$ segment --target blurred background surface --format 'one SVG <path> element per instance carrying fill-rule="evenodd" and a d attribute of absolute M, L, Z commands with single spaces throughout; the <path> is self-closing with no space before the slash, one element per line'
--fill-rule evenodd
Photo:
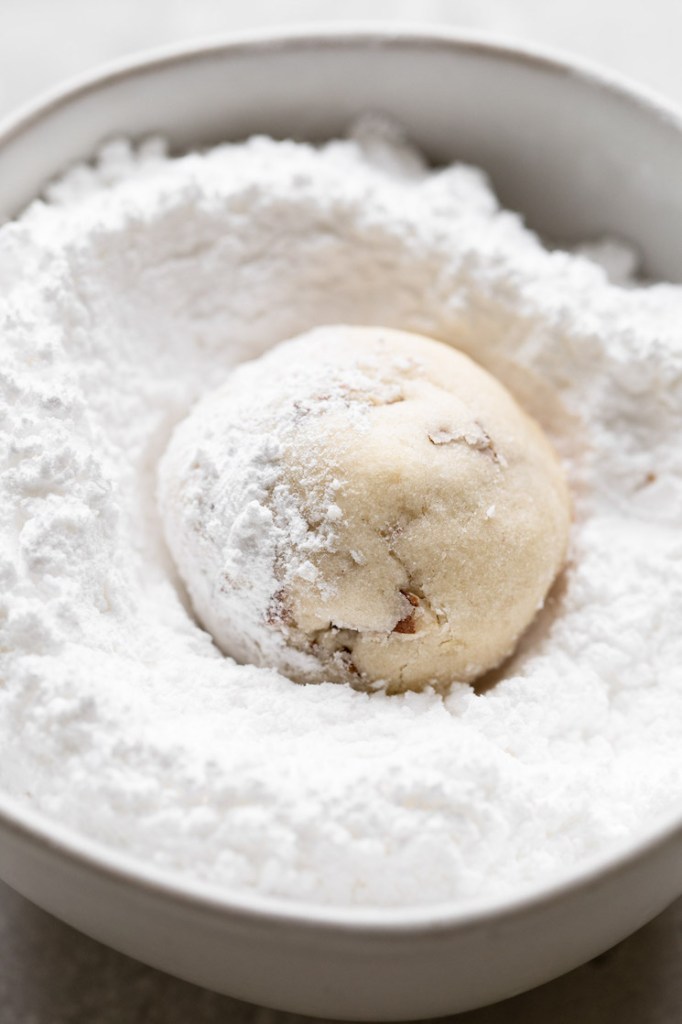
<path fill-rule="evenodd" d="M 244 29 L 296 24 L 381 21 L 455 26 L 569 51 L 637 80 L 682 106 L 682 3 L 678 0 L 349 0 L 250 0 L 238 3 L 231 0 L 0 0 L 0 117 L 65 78 L 136 51 Z M 78 934 L 27 903 L 0 883 L 0 1024 L 305 1024 L 305 1019 L 250 1006 L 187 985 L 126 958 Z M 542 988 L 491 1008 L 453 1018 L 459 1024 L 678 1024 L 682 1021 L 682 901 L 636 935 L 588 965 Z"/>

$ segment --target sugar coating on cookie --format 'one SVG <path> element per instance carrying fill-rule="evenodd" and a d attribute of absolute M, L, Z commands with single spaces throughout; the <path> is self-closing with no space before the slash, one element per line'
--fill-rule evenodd
<path fill-rule="evenodd" d="M 224 653 L 240 661 L 271 667 L 299 682 L 336 682 L 393 692 L 472 681 L 505 659 L 536 615 L 565 560 L 572 513 L 562 466 L 539 425 L 527 415 L 501 383 L 454 348 L 415 334 L 374 327 L 329 326 L 281 343 L 257 360 L 238 367 L 221 387 L 204 398 L 175 430 L 160 466 L 159 504 L 167 542 L 197 616 Z"/>

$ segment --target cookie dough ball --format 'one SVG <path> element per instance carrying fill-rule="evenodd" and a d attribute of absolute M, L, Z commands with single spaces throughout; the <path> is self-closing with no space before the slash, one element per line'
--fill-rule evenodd
<path fill-rule="evenodd" d="M 167 541 L 198 617 L 224 652 L 241 661 L 272 667 L 300 682 L 332 681 L 393 691 L 475 679 L 504 660 L 534 618 L 565 559 L 570 521 L 570 501 L 561 465 L 542 431 L 497 380 L 455 349 L 421 336 L 388 329 L 336 326 L 321 328 L 277 346 L 261 358 L 236 369 L 222 387 L 204 399 L 177 428 L 160 466 L 160 505 Z"/>

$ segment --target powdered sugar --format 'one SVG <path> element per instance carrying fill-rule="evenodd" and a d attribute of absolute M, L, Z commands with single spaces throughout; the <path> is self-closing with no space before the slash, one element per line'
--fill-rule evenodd
<path fill-rule="evenodd" d="M 337 141 L 321 150 L 263 139 L 169 161 L 155 142 L 134 153 L 125 142 L 107 147 L 95 168 L 78 167 L 17 222 L 0 228 L 0 428 L 3 432 L 0 525 L 3 680 L 0 690 L 1 788 L 75 828 L 151 861 L 214 881 L 310 901 L 388 905 L 488 897 L 540 883 L 674 811 L 682 795 L 679 738 L 682 733 L 682 553 L 677 531 L 682 518 L 682 295 L 678 288 L 613 286 L 593 257 L 546 251 L 513 214 L 498 210 L 483 175 L 462 166 L 431 174 L 404 144 L 369 125 L 355 141 Z M 235 363 L 312 326 L 333 322 L 374 323 L 416 330 L 453 342 L 498 374 L 552 433 L 570 468 L 578 517 L 567 577 L 501 681 L 481 694 L 457 686 L 449 696 L 361 694 L 339 685 L 297 686 L 273 672 L 235 664 L 195 625 L 162 540 L 155 500 L 156 466 L 173 428 L 202 393 L 217 386 Z M 237 571 L 250 571 L 255 587 L 270 585 L 261 557 L 263 532 L 255 505 L 243 522 Z M 260 445 L 262 475 L 251 482 L 256 497 L 277 458 L 270 438 L 244 437 L 244 445 Z M 618 280 L 631 269 L 621 250 L 611 248 L 606 261 Z"/>

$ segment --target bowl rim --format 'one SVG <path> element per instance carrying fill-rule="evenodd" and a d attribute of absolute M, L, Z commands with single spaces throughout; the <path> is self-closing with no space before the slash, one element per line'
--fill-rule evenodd
<path fill-rule="evenodd" d="M 650 829 L 636 842 L 626 841 L 577 865 L 571 873 L 551 877 L 546 884 L 522 888 L 519 893 L 467 902 L 449 900 L 431 904 L 399 906 L 349 905 L 311 903 L 203 881 L 177 870 L 159 867 L 51 819 L 46 813 L 24 807 L 18 799 L 2 793 L 0 797 L 0 835 L 11 833 L 16 840 L 101 877 L 114 884 L 121 883 L 147 897 L 160 897 L 186 909 L 246 922 L 395 939 L 426 934 L 464 932 L 542 912 L 565 898 L 580 894 L 587 896 L 608 879 L 624 873 L 649 856 L 682 840 L 682 822 L 673 815 Z"/>
<path fill-rule="evenodd" d="M 46 813 L 23 805 L 18 798 L 0 792 L 0 830 L 17 840 L 116 883 L 123 883 L 145 895 L 162 897 L 188 909 L 254 922 L 396 938 L 445 931 L 462 931 L 540 911 L 560 899 L 596 888 L 610 876 L 623 872 L 669 844 L 682 841 L 682 815 L 672 814 L 642 832 L 640 839 L 625 841 L 578 864 L 570 873 L 554 877 L 539 887 L 523 887 L 519 894 L 471 901 L 450 900 L 432 904 L 402 906 L 344 905 L 309 903 L 201 881 L 178 870 L 161 868 L 55 821 Z M 642 109 L 647 115 L 682 132 L 682 111 L 651 88 L 632 83 L 627 77 L 549 47 L 530 45 L 512 38 L 436 25 L 401 23 L 396 25 L 370 21 L 301 25 L 242 31 L 139 51 L 78 74 L 45 91 L 0 120 L 0 160 L 4 148 L 47 117 L 84 96 L 122 80 L 155 73 L 164 68 L 194 60 L 291 48 L 417 47 L 461 51 L 522 64 L 562 77 L 573 78 L 618 100 Z"/>
<path fill-rule="evenodd" d="M 186 42 L 145 49 L 92 67 L 46 89 L 0 118 L 0 151 L 40 121 L 85 95 L 127 78 L 156 73 L 161 68 L 225 54 L 264 52 L 292 47 L 314 49 L 344 45 L 350 48 L 360 45 L 386 49 L 409 45 L 423 48 L 466 51 L 484 56 L 502 58 L 563 77 L 573 78 L 638 108 L 661 123 L 673 126 L 682 132 L 682 108 L 652 87 L 632 81 L 627 76 L 557 48 L 527 43 L 515 37 L 434 25 L 405 22 L 388 25 L 383 21 L 304 23 L 294 26 L 276 26 L 197 38 Z"/>

